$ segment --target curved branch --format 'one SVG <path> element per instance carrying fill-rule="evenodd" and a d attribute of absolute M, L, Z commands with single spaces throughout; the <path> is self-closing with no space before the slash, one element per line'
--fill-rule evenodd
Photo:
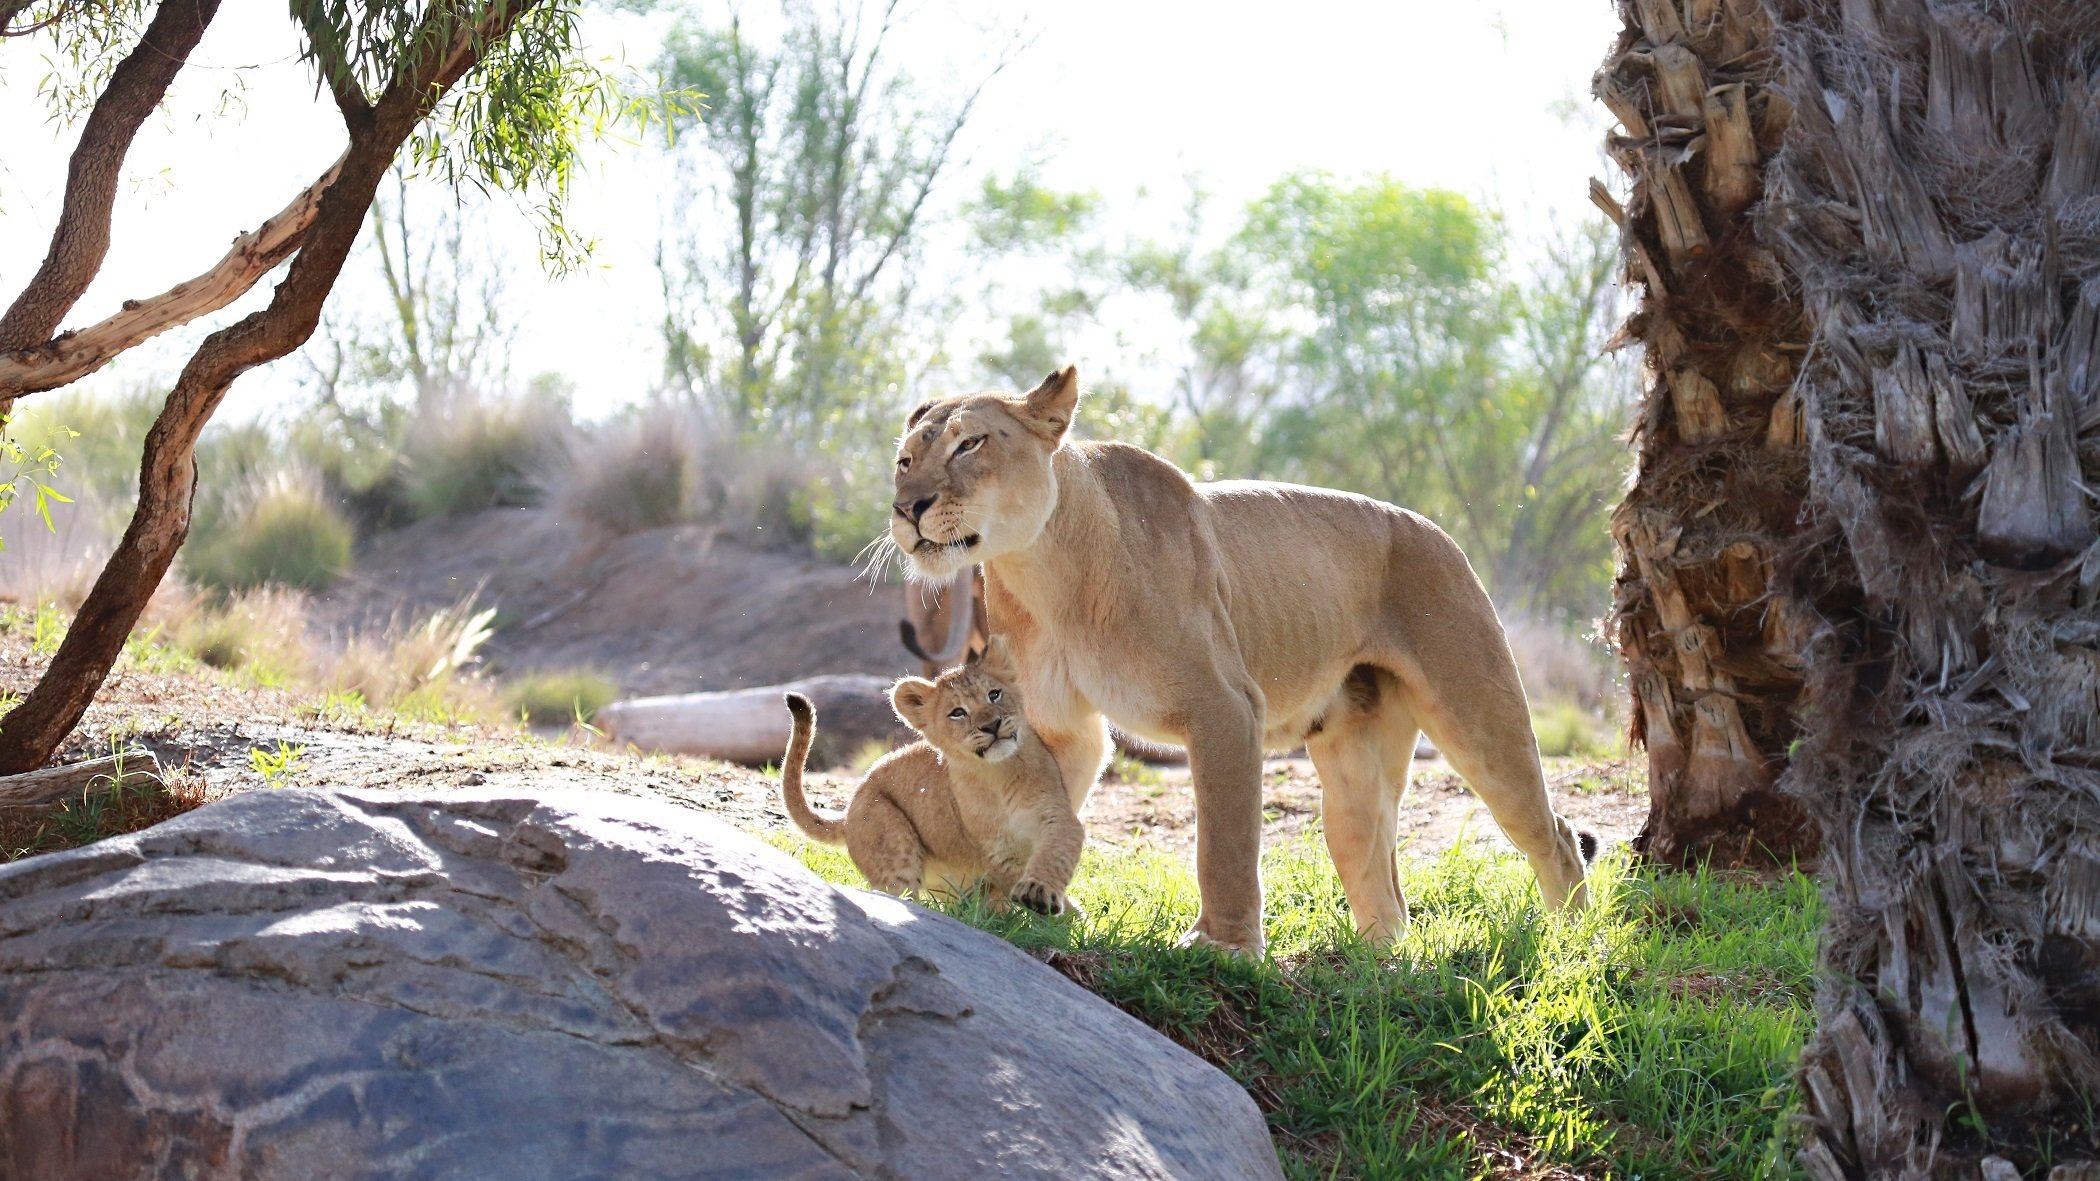
<path fill-rule="evenodd" d="M 65 333 L 43 344 L 0 354 L 0 401 L 66 386 L 101 367 L 119 354 L 151 338 L 232 303 L 302 245 L 320 207 L 321 197 L 342 170 L 342 157 L 280 212 L 253 231 L 238 236 L 228 252 L 213 268 L 150 299 L 126 301 L 122 311 L 86 329 Z"/>
<path fill-rule="evenodd" d="M 109 247 L 112 208 L 123 162 L 140 127 L 161 100 L 216 13 L 220 0 L 163 0 L 135 49 L 113 70 L 90 115 L 71 156 L 61 213 L 42 265 L 0 319 L 0 355 L 44 342 L 56 329 L 98 273 Z M 0 403 L 9 396 L 0 388 Z"/>

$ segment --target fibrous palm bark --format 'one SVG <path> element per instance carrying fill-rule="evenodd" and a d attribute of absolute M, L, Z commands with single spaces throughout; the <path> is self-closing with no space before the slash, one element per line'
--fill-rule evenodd
<path fill-rule="evenodd" d="M 1757 236 L 1776 247 L 1815 328 L 1796 383 L 1810 459 L 1809 523 L 1785 580 L 1818 610 L 1803 711 L 1804 735 L 1785 784 L 1822 830 L 1828 922 L 1816 1034 L 1804 1064 L 1804 1099 L 1815 1126 L 1804 1160 L 1815 1178 L 2100 1176 L 2095 1108 L 2100 1092 L 2100 561 L 2093 507 L 2100 480 L 2100 5 L 2084 0 L 1770 0 L 1782 73 L 1797 108 L 1768 176 Z"/>
<path fill-rule="evenodd" d="M 1620 336 L 1645 346 L 1645 395 L 1635 431 L 1635 480 L 1611 519 L 1621 563 L 1608 627 L 1631 674 L 1633 737 L 1647 747 L 1652 810 L 1638 844 L 1650 856 L 1674 865 L 1708 857 L 1784 859 L 1813 849 L 1813 832 L 1776 785 L 1795 731 L 1807 613 L 1772 588 L 1776 557 L 1795 531 L 1807 461 L 1791 386 L 1808 331 L 1775 259 L 1753 234 L 1746 213 L 1761 197 L 1763 164 L 1778 147 L 1791 107 L 1774 84 L 1771 25 L 1756 0 L 1620 0 L 1625 30 L 1595 81 L 1596 92 L 1622 124 L 1609 146 L 1633 184 L 1623 209 L 1597 184 L 1592 193 L 1621 226 L 1629 281 L 1640 288 L 1640 303 Z"/>

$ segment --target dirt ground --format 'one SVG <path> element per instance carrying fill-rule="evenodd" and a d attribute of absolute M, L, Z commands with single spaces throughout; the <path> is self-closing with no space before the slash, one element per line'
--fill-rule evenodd
<path fill-rule="evenodd" d="M 589 789 L 658 796 L 714 814 L 745 830 L 764 832 L 785 827 L 775 780 L 758 771 L 700 760 L 606 750 L 586 733 L 536 735 L 501 727 L 407 725 L 337 712 L 281 691 L 235 685 L 222 676 L 159 673 L 130 669 L 112 677 L 63 753 L 68 760 L 101 755 L 122 741 L 149 748 L 202 799 L 272 786 L 255 762 L 288 764 L 276 782 L 300 786 L 375 788 Z M 1091 839 L 1109 846 L 1147 845 L 1192 857 L 1194 833 L 1191 787 L 1186 767 L 1152 767 L 1120 759 L 1090 800 L 1086 816 Z M 1434 856 L 1461 838 L 1495 844 L 1504 840 L 1478 801 L 1439 759 L 1419 760 L 1400 818 L 1404 854 Z M 1639 770 L 1622 761 L 1591 763 L 1549 759 L 1548 776 L 1557 809 L 1612 843 L 1637 832 L 1648 805 Z M 1317 819 L 1320 803 L 1317 779 L 1303 757 L 1269 760 L 1264 773 L 1266 844 L 1289 840 Z M 0 636 L 0 695 L 26 693 L 43 662 L 21 633 Z M 821 806 L 840 807 L 856 780 L 850 773 L 813 776 L 810 793 Z"/>
<path fill-rule="evenodd" d="M 488 672 L 498 677 L 537 669 L 588 668 L 614 678 L 627 696 L 735 689 L 776 684 L 827 672 L 897 676 L 919 670 L 898 639 L 903 588 L 856 579 L 853 569 L 761 543 L 764 538 L 697 526 L 655 529 L 624 536 L 574 528 L 551 509 L 501 509 L 422 522 L 361 544 L 354 572 L 312 602 L 316 626 L 334 635 L 414 621 L 473 595 L 478 606 L 498 609 L 496 633 L 483 650 Z"/>

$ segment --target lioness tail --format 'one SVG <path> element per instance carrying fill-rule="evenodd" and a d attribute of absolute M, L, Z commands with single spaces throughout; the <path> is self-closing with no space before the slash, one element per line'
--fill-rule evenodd
<path fill-rule="evenodd" d="M 827 818 L 809 806 L 803 791 L 803 774 L 815 727 L 813 704 L 803 695 L 791 692 L 784 695 L 792 719 L 790 740 L 783 760 L 781 782 L 786 811 L 794 826 L 811 840 L 834 845 L 846 843 L 844 818 Z"/>

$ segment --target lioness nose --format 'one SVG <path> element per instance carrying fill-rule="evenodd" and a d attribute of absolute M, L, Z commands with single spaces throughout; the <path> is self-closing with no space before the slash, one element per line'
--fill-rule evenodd
<path fill-rule="evenodd" d="M 893 507 L 897 515 L 916 525 L 925 511 L 932 506 L 937 498 L 931 495 L 911 501 L 895 501 Z"/>

